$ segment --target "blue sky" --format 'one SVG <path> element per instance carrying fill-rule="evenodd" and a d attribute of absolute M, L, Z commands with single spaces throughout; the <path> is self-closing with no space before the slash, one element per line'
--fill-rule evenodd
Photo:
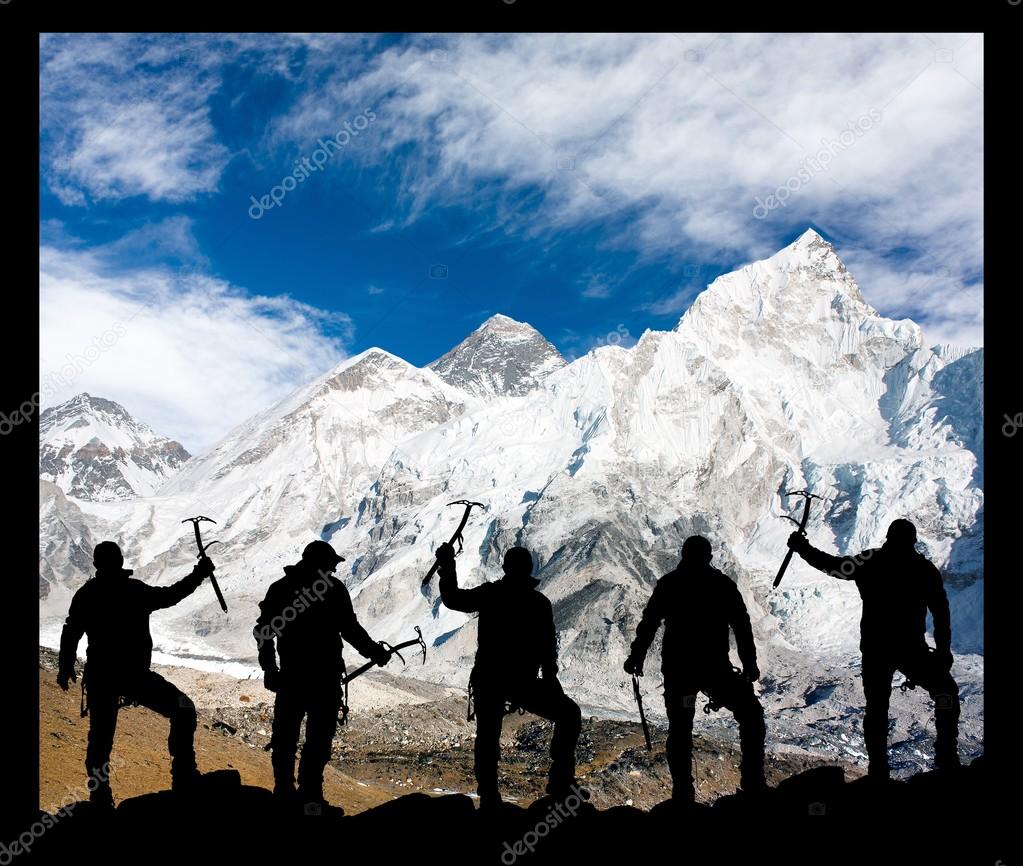
<path fill-rule="evenodd" d="M 833 242 L 871 303 L 887 316 L 915 318 L 930 342 L 982 343 L 982 36 L 967 34 L 865 36 L 594 35 L 227 36 L 44 35 L 41 47 L 41 360 L 44 406 L 85 390 L 120 401 L 139 417 L 196 450 L 209 445 L 232 426 L 350 354 L 377 344 L 420 366 L 439 356 L 494 312 L 529 321 L 571 358 L 615 333 L 671 328 L 701 289 L 717 275 L 771 254 L 812 225 Z"/>

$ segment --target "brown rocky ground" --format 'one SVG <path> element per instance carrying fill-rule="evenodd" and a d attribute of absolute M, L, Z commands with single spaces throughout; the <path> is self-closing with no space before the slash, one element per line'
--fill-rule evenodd
<path fill-rule="evenodd" d="M 473 792 L 472 759 L 474 724 L 465 720 L 465 699 L 450 688 L 416 684 L 399 701 L 394 683 L 379 680 L 364 692 L 381 696 L 376 707 L 354 702 L 349 722 L 335 737 L 334 758 L 325 778 L 326 797 L 353 815 L 408 793 Z M 243 785 L 272 788 L 270 756 L 262 747 L 268 742 L 273 713 L 268 694 L 256 683 L 165 668 L 160 672 L 184 686 L 199 708 L 200 718 L 196 738 L 197 763 L 203 772 L 226 768 L 238 770 Z M 578 774 L 598 809 L 630 805 L 646 810 L 669 797 L 670 779 L 664 753 L 665 730 L 654 729 L 654 752 L 645 751 L 641 728 L 635 723 L 592 717 L 584 720 L 578 753 Z M 50 812 L 64 803 L 82 798 L 87 720 L 79 717 L 79 687 L 63 693 L 55 683 L 56 658 L 52 651 L 40 649 L 40 763 L 41 807 Z M 121 710 L 114 749 L 111 785 L 117 801 L 169 787 L 169 759 L 166 751 L 167 721 L 148 710 L 135 707 Z M 533 716 L 514 714 L 506 718 L 502 740 L 501 786 L 507 800 L 525 805 L 542 796 L 552 725 Z M 738 744 L 732 740 L 696 737 L 697 801 L 708 803 L 738 787 Z M 801 751 L 768 752 L 767 773 L 769 784 L 831 762 Z M 845 766 L 848 780 L 862 775 L 857 768 Z"/>
<path fill-rule="evenodd" d="M 40 807 L 51 812 L 63 804 L 86 798 L 84 761 L 88 721 L 80 717 L 80 689 L 75 683 L 66 694 L 55 683 L 55 655 L 45 659 L 41 650 L 40 677 Z M 147 709 L 132 707 L 120 711 L 113 755 L 111 785 L 116 802 L 170 787 L 170 763 L 165 742 L 170 724 L 165 719 Z M 273 785 L 269 754 L 215 727 L 215 719 L 202 710 L 195 740 L 197 765 L 202 772 L 226 768 L 237 769 L 244 784 L 271 789 Z M 331 802 L 343 803 L 349 811 L 358 812 L 390 800 L 392 795 L 379 788 L 367 786 L 334 767 L 329 767 L 325 776 L 325 794 Z"/>

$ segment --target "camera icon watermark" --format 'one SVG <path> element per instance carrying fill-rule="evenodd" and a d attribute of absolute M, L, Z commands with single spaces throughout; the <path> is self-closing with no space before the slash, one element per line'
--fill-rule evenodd
<path fill-rule="evenodd" d="M 429 271 L 429 277 L 432 279 L 447 279 L 449 274 L 448 266 L 441 264 L 435 264 L 430 266 Z"/>
<path fill-rule="evenodd" d="M 826 814 L 826 807 L 824 803 L 820 802 L 814 802 L 809 804 L 808 805 L 808 814 L 812 816 L 822 816 Z"/>
<path fill-rule="evenodd" d="M 952 49 L 944 48 L 939 48 L 935 50 L 935 62 L 942 63 L 952 63 L 954 60 L 954 53 Z"/>
<path fill-rule="evenodd" d="M 955 704 L 955 700 L 954 696 L 947 694 L 939 694 L 934 697 L 935 708 L 940 710 L 945 709 L 952 709 Z"/>

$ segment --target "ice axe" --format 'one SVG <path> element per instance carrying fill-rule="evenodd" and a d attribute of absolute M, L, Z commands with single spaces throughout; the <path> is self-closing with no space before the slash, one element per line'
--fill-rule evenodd
<path fill-rule="evenodd" d="M 204 545 L 201 537 L 201 533 L 199 523 L 203 521 L 210 522 L 215 524 L 217 522 L 209 518 L 201 515 L 196 517 L 186 518 L 182 523 L 192 522 L 193 526 L 196 543 L 199 551 L 198 556 L 199 559 L 206 555 L 206 551 L 209 547 L 222 542 L 214 541 Z M 229 610 L 215 576 L 212 572 L 209 576 L 213 588 L 220 606 L 225 613 Z"/>
<path fill-rule="evenodd" d="M 645 715 L 640 688 L 639 680 L 636 674 L 632 674 L 632 680 L 634 695 L 637 703 L 647 750 L 652 751 L 652 744 L 649 726 Z"/>
<path fill-rule="evenodd" d="M 340 681 L 341 691 L 338 713 L 338 724 L 342 726 L 346 724 L 349 715 L 348 696 L 348 684 L 375 666 L 375 662 L 369 661 L 350 673 L 343 676 Z M 427 646 L 419 626 L 414 626 L 417 637 L 393 646 L 385 642 L 380 642 L 384 649 L 391 655 L 397 655 L 404 665 L 405 660 L 399 650 L 412 646 L 418 645 L 421 649 L 422 659 L 425 665 L 427 650 Z M 263 750 L 270 753 L 273 749 L 273 741 L 272 739 L 264 745 Z"/>
<path fill-rule="evenodd" d="M 817 499 L 823 501 L 823 497 L 817 496 L 805 490 L 787 491 L 782 494 L 783 497 L 794 496 L 804 496 L 804 502 L 803 513 L 799 521 L 788 515 L 782 515 L 783 519 L 788 519 L 797 525 L 799 534 L 805 536 L 809 517 L 811 499 Z M 781 581 L 793 556 L 794 550 L 789 548 L 784 558 L 773 584 L 773 588 L 777 588 Z"/>
<path fill-rule="evenodd" d="M 448 503 L 449 506 L 458 505 L 466 506 L 460 522 L 449 542 L 452 546 L 458 543 L 458 550 L 456 554 L 461 552 L 463 548 L 462 532 L 466 525 L 473 507 L 479 507 L 484 509 L 487 507 L 482 503 L 465 500 L 460 500 Z M 423 580 L 421 586 L 425 595 L 425 589 L 431 580 L 439 565 L 439 561 L 435 561 L 427 574 Z"/>
<path fill-rule="evenodd" d="M 425 664 L 427 651 L 427 647 L 419 626 L 414 626 L 417 637 L 401 643 L 395 646 L 391 646 L 385 642 L 380 642 L 384 649 L 391 655 L 397 655 L 404 665 L 406 663 L 399 650 L 416 645 L 420 646 L 423 664 Z M 347 686 L 350 682 L 375 666 L 375 662 L 369 661 L 342 678 L 342 685 Z"/>
<path fill-rule="evenodd" d="M 345 725 L 349 714 L 348 697 L 348 686 L 350 682 L 375 666 L 376 662 L 370 661 L 341 678 L 342 696 L 338 717 L 339 725 Z M 419 626 L 414 626 L 417 637 L 393 646 L 385 642 L 380 642 L 382 647 L 391 655 L 397 655 L 404 665 L 406 661 L 399 651 L 405 648 L 418 645 L 421 650 L 423 664 L 425 664 L 427 651 L 427 646 Z"/>

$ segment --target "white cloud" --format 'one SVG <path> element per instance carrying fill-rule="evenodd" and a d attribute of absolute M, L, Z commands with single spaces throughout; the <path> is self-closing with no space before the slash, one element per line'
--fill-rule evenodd
<path fill-rule="evenodd" d="M 208 260 L 201 251 L 199 242 L 194 233 L 192 219 L 180 215 L 153 222 L 147 222 L 132 230 L 109 244 L 91 247 L 92 253 L 103 258 L 129 261 L 135 266 L 145 263 L 171 263 L 190 266 L 208 266 Z"/>
<path fill-rule="evenodd" d="M 159 35 L 87 34 L 44 38 L 41 43 L 40 104 L 44 173 L 51 190 L 66 204 L 82 206 L 93 200 L 143 196 L 153 201 L 181 202 L 215 190 L 230 154 L 217 137 L 210 119 L 208 100 L 221 83 L 215 66 L 219 59 L 206 39 Z"/>
<path fill-rule="evenodd" d="M 580 291 L 580 296 L 585 298 L 594 299 L 604 299 L 611 296 L 613 289 L 610 281 L 605 275 L 595 274 L 590 274 L 584 275 L 585 286 Z"/>
<path fill-rule="evenodd" d="M 303 142 L 354 106 L 374 105 L 374 147 L 360 147 L 351 157 L 384 163 L 399 148 L 401 202 L 407 223 L 436 204 L 480 204 L 487 189 L 507 230 L 535 235 L 600 224 L 611 245 L 645 254 L 711 261 L 751 260 L 775 253 L 779 239 L 814 223 L 880 255 L 906 247 L 963 277 L 980 271 L 982 259 L 982 35 L 940 34 L 640 36 L 526 34 L 507 36 L 432 37 L 387 49 L 355 78 L 349 69 L 306 94 L 272 131 L 274 140 Z M 763 221 L 752 216 L 756 200 L 784 185 L 820 150 L 835 141 L 834 156 Z M 940 300 L 935 326 L 958 339 L 976 340 L 975 322 L 968 309 L 962 317 L 946 299 Z M 906 286 L 927 323 L 935 285 Z M 544 191 L 541 205 L 531 196 L 525 213 L 509 205 L 515 193 L 533 185 Z M 853 142 L 841 147 L 843 131 L 865 118 L 876 118 Z M 867 297 L 880 308 L 887 302 L 868 288 Z"/>
<path fill-rule="evenodd" d="M 232 155 L 221 140 L 211 118 L 211 100 L 222 91 L 226 69 L 232 70 L 232 111 L 248 93 L 236 81 L 278 78 L 302 92 L 304 77 L 315 78 L 326 70 L 349 69 L 361 52 L 369 49 L 378 37 L 353 34 L 43 34 L 40 40 L 40 104 L 42 164 L 47 185 L 66 205 L 87 206 L 91 201 L 143 196 L 154 202 L 182 202 L 217 191 L 222 174 Z M 245 155 L 255 163 L 266 156 L 257 137 L 245 149 Z M 332 125 L 319 134 L 337 131 Z"/>
<path fill-rule="evenodd" d="M 218 279 L 200 274 L 185 275 L 157 267 L 115 271 L 99 253 L 43 246 L 40 255 L 40 375 L 44 408 L 84 391 L 121 402 L 158 432 L 178 439 L 193 453 L 208 446 L 235 425 L 344 359 L 343 343 L 351 338 L 352 322 L 345 314 L 328 313 L 284 296 L 267 297 L 249 294 Z"/>
<path fill-rule="evenodd" d="M 112 105 L 97 116 L 88 116 L 78 119 L 77 138 L 70 153 L 54 160 L 53 167 L 56 173 L 99 199 L 144 195 L 154 201 L 180 202 L 216 188 L 220 173 L 227 161 L 225 148 L 213 141 L 213 132 L 204 106 L 193 109 L 189 104 L 182 104 L 167 100 Z"/>

